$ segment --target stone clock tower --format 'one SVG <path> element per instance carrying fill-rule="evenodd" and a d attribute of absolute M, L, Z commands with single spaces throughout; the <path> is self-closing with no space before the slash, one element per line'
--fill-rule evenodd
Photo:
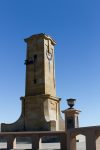
<path fill-rule="evenodd" d="M 56 96 L 55 81 L 55 76 L 54 59 L 54 45 L 56 44 L 55 41 L 48 36 L 44 34 L 37 34 L 39 35 L 34 35 L 24 40 L 27 44 L 27 54 L 25 62 L 26 66 L 26 88 L 25 95 L 27 96 L 31 96 L 45 94 L 49 94 L 55 97 Z"/>
<path fill-rule="evenodd" d="M 25 39 L 25 41 L 27 45 L 26 58 L 25 62 L 26 68 L 26 79 L 25 96 L 20 98 L 22 102 L 22 112 L 20 117 L 15 123 L 9 124 L 1 124 L 1 131 L 42 131 L 55 130 L 59 130 L 60 128 L 60 119 L 61 121 L 60 114 L 60 105 L 59 107 L 60 98 L 56 97 L 56 93 L 55 74 L 54 53 L 54 47 L 56 43 L 51 37 L 45 34 L 41 33 L 42 34 L 33 35 L 30 37 Z"/>

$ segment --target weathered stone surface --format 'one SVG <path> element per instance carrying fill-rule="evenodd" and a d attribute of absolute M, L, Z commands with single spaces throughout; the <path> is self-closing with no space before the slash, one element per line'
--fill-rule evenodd
<path fill-rule="evenodd" d="M 57 98 L 56 95 L 55 74 L 54 53 L 54 46 L 56 43 L 52 38 L 44 34 L 36 34 L 24 40 L 27 44 L 26 61 L 25 59 L 26 69 L 26 79 L 25 96 L 21 97 L 22 103 L 22 112 L 21 116 L 18 121 L 12 124 L 6 125 L 8 124 L 1 124 L 1 131 L 38 131 L 53 130 L 57 130 L 61 129 L 60 124 L 61 117 L 60 116 L 60 98 Z"/>

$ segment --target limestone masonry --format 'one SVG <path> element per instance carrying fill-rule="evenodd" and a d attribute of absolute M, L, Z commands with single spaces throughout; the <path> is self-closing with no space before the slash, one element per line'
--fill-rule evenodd
<path fill-rule="evenodd" d="M 55 130 L 53 131 L 65 129 L 64 128 L 64 124 L 62 119 L 60 115 L 60 98 L 56 97 L 56 91 L 55 74 L 55 70 L 54 51 L 54 47 L 56 43 L 51 37 L 45 34 L 41 33 L 42 34 L 33 35 L 30 37 L 25 39 L 27 46 L 26 58 L 25 62 L 26 68 L 26 81 L 25 92 L 25 96 L 20 98 L 22 102 L 22 112 L 20 118 L 15 122 L 11 124 L 6 124 L 2 123 L 1 126 L 1 130 L 2 132 L 19 131 L 50 131 Z"/>

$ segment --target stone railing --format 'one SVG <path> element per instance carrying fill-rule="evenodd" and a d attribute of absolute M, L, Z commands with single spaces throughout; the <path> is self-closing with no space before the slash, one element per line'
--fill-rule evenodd
<path fill-rule="evenodd" d="M 54 136 L 59 137 L 59 139 L 61 150 L 77 150 L 76 147 L 76 136 L 82 134 L 80 135 L 84 135 L 86 138 L 86 150 L 100 150 L 100 146 L 96 146 L 96 141 L 100 135 L 100 126 L 94 126 L 92 127 L 85 127 L 69 129 L 68 128 L 67 133 L 64 131 L 51 131 L 35 132 L 1 132 L 0 134 L 0 138 L 6 139 L 7 143 L 7 148 L 8 150 L 15 149 L 16 149 L 16 138 L 19 137 L 30 137 L 32 145 L 32 150 L 38 150 L 39 148 L 39 142 L 42 137 L 47 137 Z"/>
<path fill-rule="evenodd" d="M 76 150 L 76 136 L 82 134 L 80 135 L 84 135 L 86 138 L 86 150 L 100 150 L 100 143 L 99 146 L 97 146 L 96 141 L 100 135 L 100 126 L 93 126 L 91 127 L 87 127 L 77 128 L 69 129 L 67 132 L 67 150 Z"/>
<path fill-rule="evenodd" d="M 4 138 L 3 139 L 5 138 L 7 142 L 7 150 L 16 149 L 16 138 L 19 137 L 30 137 L 31 139 L 32 146 L 32 150 L 38 150 L 39 148 L 39 141 L 42 137 L 46 137 L 46 136 L 50 137 L 51 136 L 55 136 L 59 137 L 59 139 L 61 150 L 64 150 L 68 149 L 66 147 L 66 133 L 63 131 L 44 131 L 42 132 L 1 132 L 0 134 L 0 138 Z"/>

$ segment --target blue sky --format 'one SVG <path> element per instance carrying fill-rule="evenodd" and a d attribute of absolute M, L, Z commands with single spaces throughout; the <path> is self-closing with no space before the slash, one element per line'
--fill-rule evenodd
<path fill-rule="evenodd" d="M 16 121 L 20 115 L 21 107 L 20 96 L 24 96 L 25 92 L 25 69 L 24 62 L 26 54 L 26 45 L 23 39 L 33 34 L 44 33 L 49 35 L 56 40 L 57 44 L 55 47 L 56 77 L 57 95 L 62 98 L 61 105 L 61 110 L 67 108 L 66 99 L 72 97 L 77 99 L 76 108 L 82 110 L 80 117 L 80 126 L 100 125 L 100 1 L 98 0 L 49 0 L 51 1 L 43 0 L 0 0 L 0 122 L 4 122 L 9 123 Z"/>

